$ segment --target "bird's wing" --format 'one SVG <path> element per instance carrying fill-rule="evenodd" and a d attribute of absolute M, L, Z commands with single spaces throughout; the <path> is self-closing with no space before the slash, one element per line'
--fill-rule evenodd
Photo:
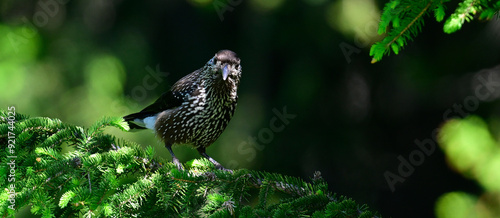
<path fill-rule="evenodd" d="M 127 115 L 123 117 L 126 121 L 132 121 L 135 119 L 142 119 L 150 116 L 154 116 L 156 114 L 165 110 L 171 109 L 177 107 L 181 105 L 183 101 L 183 98 L 178 94 L 174 92 L 170 91 L 169 91 L 165 93 L 164 93 L 153 103 L 142 110 L 140 112 Z"/>
<path fill-rule="evenodd" d="M 150 116 L 153 116 L 160 112 L 178 107 L 187 100 L 186 96 L 190 95 L 196 88 L 196 84 L 188 82 L 194 77 L 196 77 L 200 70 L 198 70 L 182 78 L 178 81 L 171 87 L 170 91 L 164 93 L 152 104 L 148 106 L 139 112 L 127 115 L 123 117 L 126 121 L 132 121 L 136 119 L 143 119 Z"/>

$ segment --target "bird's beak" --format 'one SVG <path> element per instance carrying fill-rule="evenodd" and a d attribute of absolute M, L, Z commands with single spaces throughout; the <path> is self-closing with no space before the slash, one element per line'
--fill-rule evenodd
<path fill-rule="evenodd" d="M 222 72 L 223 80 L 226 80 L 228 76 L 229 72 L 228 65 L 225 65 Z"/>

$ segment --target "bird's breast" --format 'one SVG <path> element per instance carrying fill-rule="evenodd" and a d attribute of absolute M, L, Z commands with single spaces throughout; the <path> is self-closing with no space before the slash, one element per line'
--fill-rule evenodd
<path fill-rule="evenodd" d="M 186 101 L 179 107 L 167 112 L 161 113 L 158 120 L 162 124 L 156 126 L 157 132 L 163 139 L 174 143 L 185 144 L 192 144 L 196 147 L 207 147 L 217 139 L 223 131 L 229 122 L 234 112 L 236 105 L 236 95 L 229 92 L 220 92 L 220 90 L 215 90 L 199 86 L 196 91 L 185 96 Z"/>

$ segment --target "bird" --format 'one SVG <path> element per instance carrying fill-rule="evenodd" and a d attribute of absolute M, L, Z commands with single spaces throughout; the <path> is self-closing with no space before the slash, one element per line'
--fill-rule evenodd
<path fill-rule="evenodd" d="M 206 148 L 216 141 L 227 126 L 234 114 L 238 98 L 237 92 L 242 72 L 239 58 L 236 53 L 230 50 L 220 50 L 201 68 L 181 78 L 166 92 L 161 95 L 156 101 L 139 112 L 130 114 L 123 117 L 131 129 L 149 129 L 154 130 L 156 136 L 161 139 L 171 155 L 172 161 L 179 170 L 184 170 L 183 166 L 172 150 L 173 145 L 187 144 L 196 148 L 199 154 L 210 161 L 218 169 L 233 172 L 224 167 L 206 153 Z"/>

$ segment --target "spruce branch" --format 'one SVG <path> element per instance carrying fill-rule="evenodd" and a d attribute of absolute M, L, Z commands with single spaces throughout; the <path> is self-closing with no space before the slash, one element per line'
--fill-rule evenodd
<path fill-rule="evenodd" d="M 127 131 L 128 127 L 121 118 L 107 117 L 99 120 L 89 128 L 85 128 L 64 123 L 57 119 L 33 117 L 18 114 L 14 117 L 17 122 L 9 124 L 6 111 L 0 111 L 0 174 L 0 214 L 4 217 L 10 216 L 23 207 L 29 207 L 32 214 L 48 217 L 76 216 L 87 217 L 150 217 L 159 215 L 173 217 L 260 217 L 301 216 L 378 217 L 378 213 L 370 211 L 366 205 L 360 205 L 348 198 L 332 194 L 318 172 L 309 183 L 300 178 L 274 173 L 241 169 L 232 173 L 215 169 L 214 165 L 206 159 L 196 159 L 188 162 L 183 171 L 179 171 L 175 165 L 169 161 L 155 157 L 154 150 L 151 146 L 144 148 L 132 142 L 117 139 L 113 136 L 102 133 L 105 128 L 111 126 Z M 15 159 L 11 159 L 9 144 L 9 132 L 15 133 Z M 14 161 L 16 167 L 12 170 L 7 163 Z M 7 175 L 12 172 L 14 181 L 9 181 Z M 65 146 L 70 147 L 65 153 L 61 152 Z M 12 124 L 14 128 L 7 128 Z"/>
<path fill-rule="evenodd" d="M 482 1 L 478 0 L 466 0 L 458 4 L 458 6 L 455 11 L 446 21 L 443 27 L 444 32 L 449 34 L 455 32 L 460 29 L 465 21 L 469 22 L 473 19 L 473 15 L 475 15 L 478 11 L 482 9 Z"/>
<path fill-rule="evenodd" d="M 380 61 L 385 55 L 389 55 L 391 51 L 398 54 L 407 43 L 408 40 L 413 40 L 422 30 L 424 23 L 424 18 L 429 15 L 432 10 L 436 21 L 441 22 L 446 16 L 445 10 L 447 5 L 445 4 L 451 0 L 420 0 L 416 1 L 406 0 L 391 0 L 384 6 L 379 25 L 378 34 L 387 34 L 382 40 L 373 44 L 370 50 L 370 56 L 372 56 L 372 64 Z M 475 18 L 484 19 L 493 19 L 495 15 L 499 15 L 500 5 L 500 1 L 484 0 L 462 0 L 457 6 L 455 12 L 451 14 L 445 22 L 443 28 L 444 33 L 453 33 L 460 29 L 465 21 L 470 22 Z M 388 30 L 391 23 L 393 29 Z"/>

